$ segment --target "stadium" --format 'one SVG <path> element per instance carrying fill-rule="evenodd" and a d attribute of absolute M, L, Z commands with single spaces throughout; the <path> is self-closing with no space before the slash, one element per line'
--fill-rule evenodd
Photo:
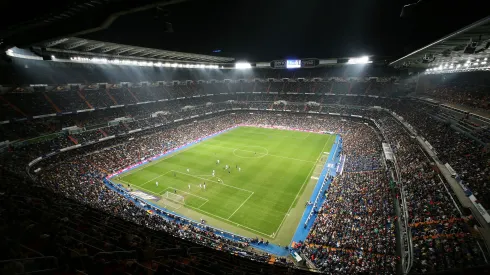
<path fill-rule="evenodd" d="M 38 15 L 20 16 L 0 32 L 0 192 L 1 246 L 0 270 L 2 274 L 414 274 L 485 274 L 490 272 L 490 185 L 490 30 L 490 17 L 480 17 L 450 31 L 407 53 L 395 56 L 357 55 L 326 58 L 309 56 L 246 60 L 216 49 L 209 53 L 179 51 L 169 42 L 168 48 L 144 46 L 136 38 L 134 43 L 122 43 L 103 32 L 116 18 L 142 13 L 167 18 L 167 9 L 200 10 L 190 1 L 68 1 L 56 7 L 39 6 Z M 423 9 L 424 1 L 403 7 L 402 18 Z M 174 33 L 172 23 L 164 22 L 165 32 Z"/>

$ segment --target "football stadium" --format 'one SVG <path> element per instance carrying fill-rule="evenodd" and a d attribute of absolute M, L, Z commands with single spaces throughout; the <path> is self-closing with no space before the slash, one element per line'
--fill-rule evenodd
<path fill-rule="evenodd" d="M 139 194 L 143 193 L 164 207 L 178 210 L 183 206 L 198 213 L 182 212 L 187 216 L 199 214 L 200 219 L 208 220 L 212 218 L 226 222 L 238 228 L 229 227 L 223 224 L 219 228 L 228 228 L 234 232 L 241 229 L 250 230 L 249 238 L 259 234 L 274 241 L 287 217 L 289 226 L 283 230 L 288 238 L 282 238 L 282 243 L 288 243 L 305 207 L 300 204 L 299 211 L 291 212 L 307 186 L 314 186 L 321 174 L 323 165 L 322 160 L 326 161 L 330 150 L 335 139 L 334 135 L 298 131 L 248 127 L 238 127 L 176 152 L 119 176 L 115 181 L 131 186 Z M 303 202 L 310 198 L 304 197 Z M 293 224 L 288 220 L 293 219 Z M 310 144 L 304 146 L 305 142 Z"/>
<path fill-rule="evenodd" d="M 423 0 L 413 3 L 389 2 L 348 4 L 322 0 L 289 5 L 281 1 L 268 7 L 263 3 L 237 0 L 234 4 L 219 0 L 214 5 L 201 1 L 106 0 L 31 4 L 31 9 L 5 21 L 0 33 L 0 264 L 0 274 L 380 274 L 487 274 L 490 269 L 490 62 L 490 17 L 475 5 L 458 3 L 449 7 L 439 0 Z M 24 2 L 6 1 L 5 11 L 23 9 Z M 302 34 L 304 38 L 278 43 L 286 34 Z M 302 20 L 271 19 L 279 6 L 281 14 Z M 399 39 L 377 33 L 379 29 L 396 32 Z M 356 15 L 383 10 L 379 18 Z"/>

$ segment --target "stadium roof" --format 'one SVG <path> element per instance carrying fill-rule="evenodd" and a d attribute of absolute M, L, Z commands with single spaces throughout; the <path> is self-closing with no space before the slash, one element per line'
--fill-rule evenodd
<path fill-rule="evenodd" d="M 474 23 L 444 37 L 401 58 L 390 63 L 391 66 L 400 67 L 420 67 L 437 66 L 443 63 L 458 64 L 462 64 L 470 60 L 482 59 L 490 57 L 490 15 Z M 474 49 L 471 50 L 473 42 Z"/>
<path fill-rule="evenodd" d="M 234 62 L 234 58 L 188 53 L 179 52 L 148 48 L 107 42 L 97 41 L 81 38 L 72 37 L 68 38 L 64 38 L 36 44 L 33 46 L 43 49 L 43 52 L 47 54 L 72 56 L 106 58 L 133 59 L 139 59 L 159 61 L 199 62 L 224 63 Z"/>
<path fill-rule="evenodd" d="M 5 16 L 0 19 L 0 47 L 10 48 L 15 46 L 21 48 L 29 46 L 36 42 L 63 37 L 67 37 L 76 36 L 102 30 L 111 25 L 113 21 L 122 16 L 159 7 L 164 7 L 179 4 L 188 0 L 73 0 L 33 1 L 29 2 L 13 0 L 5 0 L 1 2 L 2 10 L 7 12 L 11 11 L 16 16 Z"/>

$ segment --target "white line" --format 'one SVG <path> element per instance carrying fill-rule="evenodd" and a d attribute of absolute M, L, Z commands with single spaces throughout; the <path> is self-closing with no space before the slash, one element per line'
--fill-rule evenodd
<path fill-rule="evenodd" d="M 150 182 L 151 182 L 156 179 L 161 177 L 169 173 L 170 172 L 172 171 L 168 171 L 165 173 L 161 174 L 158 176 L 145 182 L 141 185 L 139 186 L 143 186 Z"/>
<path fill-rule="evenodd" d="M 218 218 L 229 222 L 238 226 L 238 227 L 242 227 L 249 230 L 256 232 L 264 236 L 270 236 L 270 235 L 257 230 L 251 228 L 240 224 L 232 221 L 228 219 L 222 217 L 208 212 L 204 210 L 200 209 L 197 208 L 189 205 L 186 205 L 186 207 L 189 207 L 197 210 L 201 212 L 205 213 L 210 216 L 213 216 Z"/>
<path fill-rule="evenodd" d="M 303 189 L 304 185 L 310 180 L 310 176 L 313 172 L 313 171 L 316 167 L 316 165 L 314 165 L 310 171 L 306 179 L 299 190 L 291 204 L 282 221 L 279 226 L 275 232 L 279 232 L 285 220 L 297 199 L 300 193 Z M 317 161 L 320 160 L 321 156 L 322 155 L 326 145 L 328 144 L 332 136 L 333 135 L 330 135 L 323 147 Z"/>
<path fill-rule="evenodd" d="M 207 200 L 197 208 L 199 209 L 205 204 L 209 201 Z"/>
<path fill-rule="evenodd" d="M 272 154 L 266 154 L 262 157 L 269 156 L 281 158 L 288 159 L 305 162 L 312 163 L 316 163 L 316 161 L 312 161 L 300 159 L 283 156 L 276 155 Z M 237 150 L 247 152 L 255 153 L 255 151 L 247 150 L 236 148 L 229 147 L 217 145 L 210 144 L 206 144 L 204 145 L 217 147 L 221 148 Z M 260 152 L 259 154 L 261 154 Z"/>
<path fill-rule="evenodd" d="M 131 170 L 121 174 L 119 175 L 124 175 L 120 178 L 123 178 L 130 175 L 134 173 L 145 169 L 148 167 L 158 164 L 163 161 L 169 159 L 186 151 L 197 146 L 198 145 L 202 144 L 202 140 L 201 142 L 194 144 L 184 149 L 174 152 L 170 153 L 170 154 L 159 159 L 151 162 L 152 163 L 147 163 L 138 168 L 134 169 Z"/>
<path fill-rule="evenodd" d="M 222 182 L 214 181 L 209 179 L 203 178 L 193 175 L 177 171 L 171 170 L 173 171 L 182 174 L 197 178 L 211 182 L 217 183 L 223 185 L 240 190 L 248 192 L 253 193 L 253 191 L 248 190 L 237 187 L 223 183 L 223 180 L 220 181 Z"/>
<path fill-rule="evenodd" d="M 233 133 L 233 135 L 246 137 L 248 138 L 250 134 L 255 135 L 259 135 L 268 136 L 266 137 L 272 136 L 280 138 L 289 138 L 299 140 L 303 140 L 306 138 L 300 138 L 293 135 L 285 135 L 277 133 L 273 134 L 272 133 L 268 134 L 253 132 L 251 132 L 246 134 L 241 134 Z M 273 130 L 280 131 L 288 131 L 293 132 L 304 133 L 307 131 L 301 131 L 292 129 L 272 128 L 256 126 L 255 126 L 242 125 L 238 127 L 243 127 L 263 129 Z M 313 133 L 314 134 L 323 135 L 323 133 L 313 132 L 308 132 L 309 134 Z"/>
<path fill-rule="evenodd" d="M 161 195 L 169 189 L 174 189 L 179 191 L 180 192 L 186 193 L 192 196 L 194 196 L 204 200 L 208 201 L 208 199 L 203 197 L 201 197 L 197 195 L 181 190 L 173 187 L 168 187 L 165 189 L 160 193 L 159 194 Z"/>
<path fill-rule="evenodd" d="M 229 219 L 245 204 L 250 198 L 254 193 L 253 191 L 247 198 L 243 203 L 242 201 L 242 204 L 227 218 Z"/>
<path fill-rule="evenodd" d="M 131 184 L 130 183 L 125 181 L 121 179 L 116 181 L 122 182 L 127 184 Z"/>
<path fill-rule="evenodd" d="M 142 189 L 148 192 L 152 193 L 156 195 L 161 196 L 161 194 L 147 189 L 140 187 L 136 187 L 136 189 Z"/>
<path fill-rule="evenodd" d="M 191 206 L 186 204 L 185 207 L 191 208 L 198 211 L 202 212 L 210 216 L 213 216 L 220 219 L 224 220 L 237 226 L 240 227 L 253 231 L 267 237 L 270 237 L 271 235 L 262 232 L 254 229 L 235 222 L 217 215 L 211 213 L 204 210 L 200 209 L 207 201 L 198 207 Z M 138 187 L 135 188 L 137 189 L 141 189 L 153 194 L 160 196 L 161 196 L 161 194 L 144 188 Z M 119 180 L 123 183 L 125 181 Z M 250 191 L 249 192 L 253 193 L 254 192 Z M 244 189 L 242 190 L 249 191 Z M 164 190 L 164 191 L 168 189 L 168 188 Z"/>

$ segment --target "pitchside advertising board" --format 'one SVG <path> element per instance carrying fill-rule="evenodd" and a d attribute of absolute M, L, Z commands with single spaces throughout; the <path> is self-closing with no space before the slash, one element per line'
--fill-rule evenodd
<path fill-rule="evenodd" d="M 307 68 L 311 68 L 315 67 L 319 65 L 319 59 L 289 59 L 287 60 L 276 60 L 271 62 L 271 67 L 277 69 L 282 69 Z"/>

